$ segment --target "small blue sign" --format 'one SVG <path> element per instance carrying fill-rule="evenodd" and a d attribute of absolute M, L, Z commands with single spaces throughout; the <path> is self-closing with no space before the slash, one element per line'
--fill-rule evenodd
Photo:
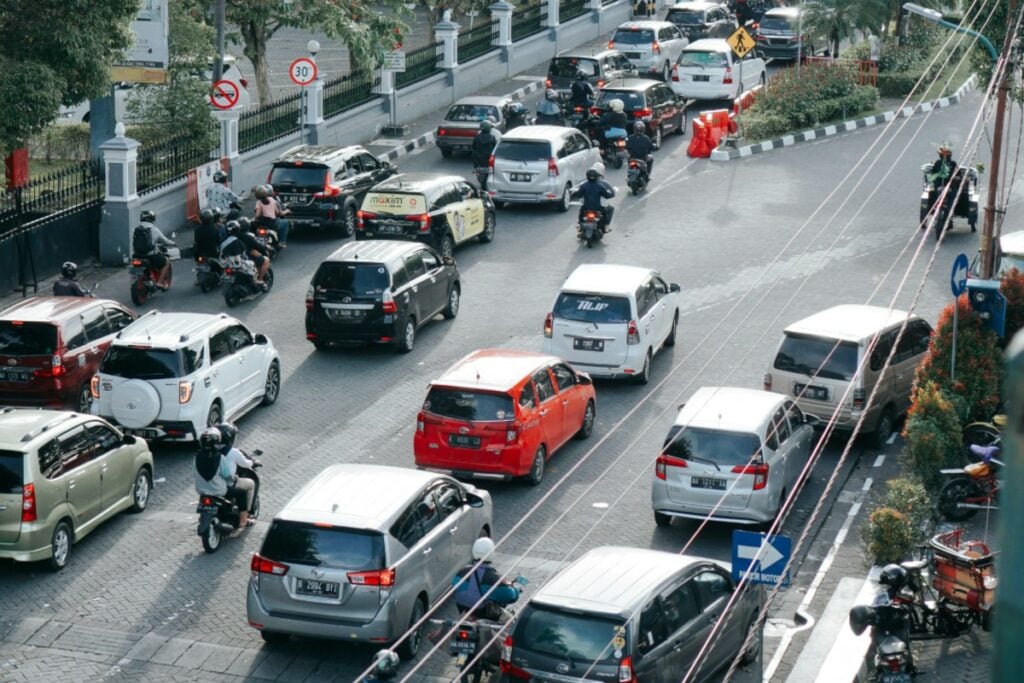
<path fill-rule="evenodd" d="M 969 261 L 966 254 L 960 253 L 954 261 L 951 273 L 951 278 L 950 283 L 953 296 L 958 299 L 967 289 L 967 282 L 969 270 Z"/>
<path fill-rule="evenodd" d="M 792 553 L 792 540 L 785 536 L 768 536 L 763 533 L 734 530 L 732 538 L 732 574 L 734 581 L 739 582 L 749 569 L 748 582 L 774 585 L 778 583 L 785 587 L 790 585 L 790 575 L 786 568 Z"/>

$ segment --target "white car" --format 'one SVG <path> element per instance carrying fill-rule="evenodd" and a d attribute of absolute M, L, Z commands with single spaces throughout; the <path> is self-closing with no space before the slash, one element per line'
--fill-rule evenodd
<path fill-rule="evenodd" d="M 675 93 L 689 99 L 711 100 L 724 99 L 734 99 L 744 92 L 758 85 L 765 85 L 767 78 L 765 61 L 750 51 L 742 60 L 736 57 L 726 40 L 709 38 L 696 41 L 685 48 L 680 55 L 673 69 L 670 84 Z"/>
<path fill-rule="evenodd" d="M 489 193 L 498 208 L 515 203 L 550 203 L 560 211 L 568 211 L 570 204 L 570 191 L 586 180 L 586 170 L 601 160 L 599 151 L 584 134 L 574 128 L 541 125 L 518 127 L 503 136 L 494 151 L 490 170 Z"/>
<path fill-rule="evenodd" d="M 167 313 L 152 311 L 125 328 L 115 337 L 91 383 L 93 398 L 92 411 L 132 434 L 155 440 L 194 440 L 207 427 L 226 420 L 235 420 L 256 406 L 273 404 L 278 398 L 281 380 L 281 366 L 277 350 L 263 334 L 254 335 L 239 321 L 224 314 Z"/>
<path fill-rule="evenodd" d="M 577 369 L 599 378 L 629 377 L 642 384 L 648 383 L 653 355 L 663 347 L 675 345 L 679 313 L 679 285 L 667 283 L 656 271 L 640 267 L 605 264 L 585 264 L 576 268 L 562 286 L 545 321 L 543 351 L 566 360 Z"/>
<path fill-rule="evenodd" d="M 688 41 L 678 27 L 670 21 L 652 20 L 626 22 L 617 27 L 608 44 L 609 49 L 619 49 L 631 63 L 636 66 L 641 77 L 656 76 L 667 82 L 671 74 L 671 68 Z"/>

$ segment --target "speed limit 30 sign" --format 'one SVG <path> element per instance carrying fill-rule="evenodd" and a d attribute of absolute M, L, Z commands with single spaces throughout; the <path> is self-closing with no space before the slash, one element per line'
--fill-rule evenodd
<path fill-rule="evenodd" d="M 289 75 L 292 81 L 298 85 L 302 86 L 306 86 L 314 82 L 317 76 L 317 68 L 312 59 L 305 57 L 294 59 L 289 68 Z"/>

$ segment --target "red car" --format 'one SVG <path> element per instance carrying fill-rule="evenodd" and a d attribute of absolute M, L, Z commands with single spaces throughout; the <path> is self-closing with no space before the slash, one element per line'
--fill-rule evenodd
<path fill-rule="evenodd" d="M 573 369 L 557 357 L 537 353 L 488 349 L 474 352 L 455 364 L 439 379 L 432 382 L 417 421 L 414 443 L 415 462 L 418 467 L 440 470 L 467 477 L 477 476 L 506 479 L 522 477 L 535 486 L 542 480 L 547 459 L 573 436 L 584 439 L 591 435 L 596 415 L 596 397 L 590 376 Z"/>

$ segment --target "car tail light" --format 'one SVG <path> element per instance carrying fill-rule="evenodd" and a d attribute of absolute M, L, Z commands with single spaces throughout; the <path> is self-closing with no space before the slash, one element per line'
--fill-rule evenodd
<path fill-rule="evenodd" d="M 373 219 L 377 217 L 377 214 L 360 210 L 357 213 L 357 223 L 356 228 L 361 231 L 365 229 L 365 221 L 369 219 Z"/>
<path fill-rule="evenodd" d="M 866 401 L 865 389 L 855 389 L 852 396 L 853 406 L 854 409 L 864 409 Z"/>
<path fill-rule="evenodd" d="M 405 220 L 420 224 L 419 225 L 418 229 L 421 233 L 429 231 L 430 226 L 430 218 L 429 214 L 417 214 L 415 215 L 410 215 L 404 216 Z"/>
<path fill-rule="evenodd" d="M 288 566 L 284 564 L 266 558 L 257 553 L 253 555 L 251 562 L 251 571 L 255 574 L 270 574 L 278 576 L 284 576 L 288 571 Z M 209 499 L 204 499 L 202 504 L 207 505 Z"/>
<path fill-rule="evenodd" d="M 602 79 L 597 81 L 596 86 L 597 88 L 601 88 L 606 84 L 605 80 Z"/>
<path fill-rule="evenodd" d="M 386 314 L 393 314 L 397 313 L 397 305 L 390 290 L 385 290 L 382 296 L 382 311 Z"/>
<path fill-rule="evenodd" d="M 619 683 L 635 683 L 636 679 L 632 666 L 631 657 L 628 656 L 623 658 L 620 662 L 618 670 L 618 679 Z"/>
<path fill-rule="evenodd" d="M 100 397 L 100 381 L 98 375 L 94 375 L 90 381 L 90 391 L 91 395 L 94 400 L 98 400 Z"/>
<path fill-rule="evenodd" d="M 556 177 L 559 175 L 559 171 L 555 157 L 551 157 L 548 161 L 548 177 Z"/>
<path fill-rule="evenodd" d="M 761 35 L 759 34 L 755 36 L 755 40 L 761 42 L 767 42 L 768 39 L 767 36 Z"/>
<path fill-rule="evenodd" d="M 447 130 L 444 128 L 438 128 L 437 133 L 439 137 L 447 135 Z"/>
<path fill-rule="evenodd" d="M 239 78 L 239 82 L 243 88 L 247 88 L 248 84 L 248 83 L 247 79 L 243 78 Z"/>
<path fill-rule="evenodd" d="M 678 67 L 678 65 L 674 65 L 672 69 L 672 80 L 675 82 L 679 82 Z"/>
<path fill-rule="evenodd" d="M 37 520 L 37 513 L 35 491 L 34 484 L 28 483 L 23 486 L 22 499 L 22 507 L 21 522 L 33 522 Z"/>
<path fill-rule="evenodd" d="M 500 659 L 500 669 L 502 673 L 515 678 L 526 680 L 530 680 L 530 674 L 523 670 L 511 664 L 511 658 L 513 647 L 513 639 L 511 635 L 507 635 L 502 645 Z"/>
<path fill-rule="evenodd" d="M 763 389 L 766 391 L 772 391 L 773 379 L 771 373 L 765 373 L 763 380 Z"/>
<path fill-rule="evenodd" d="M 519 422 L 514 422 L 508 426 L 506 430 L 506 443 L 512 443 L 516 442 L 520 433 L 522 426 Z"/>
<path fill-rule="evenodd" d="M 58 378 L 66 374 L 66 370 L 62 363 L 61 355 L 51 355 L 50 367 L 35 370 L 33 374 L 37 377 L 48 378 Z"/>
<path fill-rule="evenodd" d="M 726 67 L 722 83 L 725 84 L 733 84 L 732 71 L 731 67 Z"/>
<path fill-rule="evenodd" d="M 614 44 L 615 46 L 614 40 L 609 40 L 608 45 L 608 49 L 614 49 Z"/>
<path fill-rule="evenodd" d="M 667 467 L 677 467 L 684 468 L 688 467 L 687 461 L 684 459 L 663 454 L 659 454 L 656 460 L 656 468 L 655 473 L 657 478 L 663 480 L 667 480 Z"/>
<path fill-rule="evenodd" d="M 628 324 L 627 333 L 627 345 L 635 345 L 640 343 L 639 330 L 635 320 L 630 320 Z"/>
<path fill-rule="evenodd" d="M 744 475 L 749 474 L 754 476 L 753 490 L 759 490 L 765 488 L 768 479 L 769 469 L 769 465 L 762 463 L 750 465 L 740 465 L 736 466 L 732 469 L 732 473 Z"/>
<path fill-rule="evenodd" d="M 134 267 L 141 267 L 143 262 L 139 259 L 133 259 L 130 264 Z"/>
<path fill-rule="evenodd" d="M 324 179 L 324 186 L 322 191 L 314 194 L 314 198 L 320 199 L 341 196 L 341 189 L 338 187 L 330 184 L 330 172 L 326 172 Z"/>
<path fill-rule="evenodd" d="M 549 312 L 546 316 L 544 323 L 543 331 L 546 338 L 551 338 L 553 330 L 553 313 Z"/>
<path fill-rule="evenodd" d="M 491 154 L 488 159 L 488 165 L 489 169 L 493 172 L 495 160 L 495 155 Z"/>
<path fill-rule="evenodd" d="M 661 52 L 661 48 L 659 43 L 655 41 L 655 42 L 652 43 L 652 52 L 655 54 L 660 54 Z"/>
<path fill-rule="evenodd" d="M 314 288 L 311 284 L 307 290 L 305 300 L 306 310 L 312 311 L 314 307 Z"/>
<path fill-rule="evenodd" d="M 421 433 L 425 433 L 425 416 L 421 411 L 417 416 L 416 424 L 416 428 L 417 432 Z"/>
<path fill-rule="evenodd" d="M 650 108 L 643 108 L 635 111 L 635 118 L 647 118 L 653 116 L 653 110 Z"/>
<path fill-rule="evenodd" d="M 552 82 L 550 78 L 546 78 L 548 79 L 545 79 L 545 88 L 551 88 L 552 84 Z"/>
<path fill-rule="evenodd" d="M 389 587 L 393 586 L 395 582 L 395 568 L 360 572 L 350 572 L 346 574 L 349 582 L 354 585 Z"/>
<path fill-rule="evenodd" d="M 179 384 L 179 404 L 184 404 L 189 402 L 192 396 L 193 390 L 193 382 L 181 381 Z"/>

